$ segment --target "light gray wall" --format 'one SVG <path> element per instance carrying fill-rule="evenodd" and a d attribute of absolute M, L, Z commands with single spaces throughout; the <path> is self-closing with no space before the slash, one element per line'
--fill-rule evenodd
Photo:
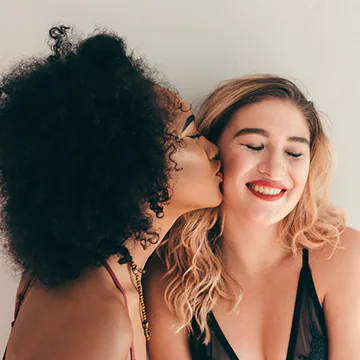
<path fill-rule="evenodd" d="M 21 0 L 0 0 L 0 71 L 4 70 L 15 60 L 25 55 L 38 54 L 46 50 L 47 32 L 50 27 L 60 23 L 73 24 L 80 36 L 91 32 L 95 26 L 111 28 L 127 38 L 129 46 L 139 55 L 146 54 L 149 63 L 163 71 L 188 101 L 194 102 L 200 99 L 220 81 L 225 79 L 253 73 L 275 73 L 296 80 L 332 122 L 332 138 L 338 158 L 338 168 L 331 192 L 332 200 L 347 211 L 349 225 L 360 229 L 360 188 L 357 183 L 360 176 L 359 166 L 360 102 L 360 23 L 357 18 L 360 11 L 360 2 L 347 0 L 340 1 L 336 0 L 185 0 L 181 1 L 169 0 Z M 11 321 L 16 282 L 4 265 L 4 259 L 0 257 L 0 353 L 6 342 Z"/>

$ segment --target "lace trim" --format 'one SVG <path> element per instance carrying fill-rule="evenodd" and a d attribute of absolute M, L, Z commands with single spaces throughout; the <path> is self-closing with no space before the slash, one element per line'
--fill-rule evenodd
<path fill-rule="evenodd" d="M 310 326 L 312 336 L 311 349 L 309 356 L 299 356 L 298 359 L 303 360 L 326 360 L 327 346 L 327 337 L 323 335 L 318 331 L 314 321 L 312 320 L 311 319 Z"/>

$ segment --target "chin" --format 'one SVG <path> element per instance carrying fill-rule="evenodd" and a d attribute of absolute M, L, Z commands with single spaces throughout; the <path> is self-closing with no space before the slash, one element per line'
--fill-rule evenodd
<path fill-rule="evenodd" d="M 213 200 L 209 206 L 207 207 L 217 207 L 221 204 L 223 200 L 223 196 L 221 192 L 219 191 L 217 196 L 212 199 Z"/>
<path fill-rule="evenodd" d="M 199 210 L 207 208 L 215 208 L 219 206 L 222 202 L 223 198 L 221 193 L 219 191 L 219 195 L 214 197 L 206 197 L 206 195 L 204 195 L 204 197 L 191 209 L 189 211 Z M 206 201 L 203 200 L 207 199 L 206 200 Z"/>
<path fill-rule="evenodd" d="M 272 226 L 278 224 L 283 220 L 285 216 L 278 214 L 273 214 L 265 212 L 261 213 L 257 212 L 250 212 L 252 213 L 247 212 L 246 216 L 246 220 L 251 223 L 255 225 L 262 226 Z"/>

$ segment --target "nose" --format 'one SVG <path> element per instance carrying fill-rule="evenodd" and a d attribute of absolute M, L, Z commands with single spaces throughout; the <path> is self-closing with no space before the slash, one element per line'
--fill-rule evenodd
<path fill-rule="evenodd" d="M 209 159 L 209 160 L 213 160 L 215 158 L 219 155 L 219 150 L 218 146 L 214 143 L 213 143 L 206 138 L 204 136 L 205 141 L 204 145 L 204 149 Z"/>
<path fill-rule="evenodd" d="M 260 162 L 258 166 L 258 171 L 262 174 L 266 175 L 272 179 L 281 179 L 285 175 L 286 171 L 286 161 L 284 155 L 281 151 L 268 151 L 264 156 Z"/>

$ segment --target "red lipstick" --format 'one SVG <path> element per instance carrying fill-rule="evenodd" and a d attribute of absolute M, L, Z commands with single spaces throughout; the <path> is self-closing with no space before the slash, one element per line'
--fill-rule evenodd
<path fill-rule="evenodd" d="M 250 185 L 255 186 L 255 185 L 272 188 L 283 190 L 287 190 L 287 187 L 282 184 L 281 183 L 269 180 L 255 180 L 247 183 L 247 185 Z"/>
<path fill-rule="evenodd" d="M 276 182 L 268 180 L 256 180 L 250 182 L 246 184 L 250 192 L 255 196 L 263 200 L 268 201 L 276 201 L 282 198 L 284 195 L 287 189 L 284 185 L 278 182 Z M 254 189 L 255 186 L 271 188 L 274 189 L 280 190 L 282 191 L 278 194 L 274 195 L 268 194 L 264 194 Z"/>

